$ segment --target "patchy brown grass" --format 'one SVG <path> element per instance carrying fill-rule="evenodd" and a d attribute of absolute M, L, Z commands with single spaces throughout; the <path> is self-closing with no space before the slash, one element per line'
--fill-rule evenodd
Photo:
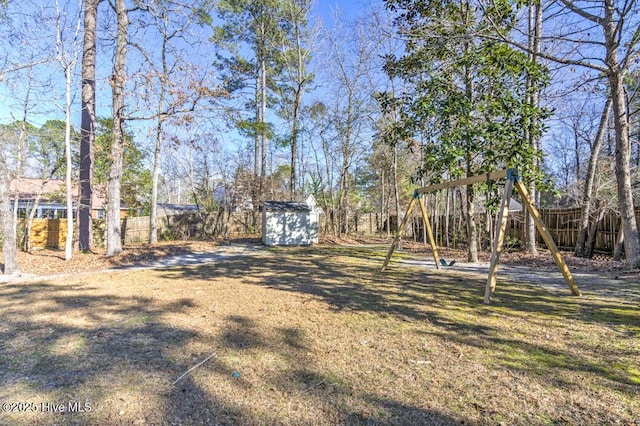
<path fill-rule="evenodd" d="M 521 424 L 640 424 L 640 317 L 638 292 L 623 300 L 591 294 L 578 298 L 502 280 L 493 306 L 481 304 L 485 281 L 454 272 L 393 266 L 385 273 L 378 272 L 386 250 L 366 247 L 264 248 L 254 255 L 233 256 L 222 262 L 161 270 L 97 272 L 90 275 L 0 285 L 0 402 L 23 403 L 37 411 L 0 413 L 0 424 Z M 74 401 L 90 404 L 91 411 L 59 414 L 41 409 Z M 176 382 L 185 372 L 213 354 L 210 359 Z"/>

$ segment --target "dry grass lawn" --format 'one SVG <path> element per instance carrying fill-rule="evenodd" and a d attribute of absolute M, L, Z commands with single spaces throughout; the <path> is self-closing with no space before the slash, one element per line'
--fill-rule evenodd
<path fill-rule="evenodd" d="M 630 291 L 626 300 L 589 295 L 579 298 L 501 279 L 493 306 L 482 305 L 484 279 L 454 273 L 396 266 L 380 274 L 383 248 L 322 246 L 306 248 L 258 249 L 255 255 L 232 257 L 223 262 L 158 270 L 101 272 L 33 282 L 0 284 L 0 402 L 4 403 L 0 424 L 155 424 L 178 425 L 207 424 L 363 424 L 374 425 L 399 424 L 495 424 L 640 425 L 640 291 Z M 65 412 L 51 412 L 61 403 Z M 179 378 L 207 358 L 206 362 Z"/>

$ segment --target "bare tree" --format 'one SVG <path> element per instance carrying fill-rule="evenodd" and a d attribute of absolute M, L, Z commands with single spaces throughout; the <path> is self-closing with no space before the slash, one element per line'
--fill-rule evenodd
<path fill-rule="evenodd" d="M 144 7 L 144 18 L 149 17 L 152 37 L 159 39 L 160 45 L 147 46 L 142 43 L 131 43 L 144 58 L 143 66 L 149 68 L 142 72 L 145 87 L 144 92 L 150 94 L 143 97 L 148 104 L 155 103 L 151 108 L 155 111 L 150 117 L 129 116 L 127 120 L 144 119 L 151 119 L 155 120 L 154 137 L 152 183 L 152 189 L 150 219 L 150 243 L 157 243 L 157 215 L 158 187 L 161 159 L 164 142 L 164 129 L 166 121 L 172 118 L 180 126 L 188 124 L 192 114 L 196 113 L 196 107 L 203 100 L 227 95 L 212 82 L 206 72 L 199 73 L 199 67 L 192 65 L 186 68 L 184 64 L 189 62 L 186 56 L 190 53 L 185 49 L 185 45 L 194 47 L 198 46 L 198 39 L 190 32 L 201 17 L 200 1 L 189 4 L 162 2 L 151 2 Z"/>
<path fill-rule="evenodd" d="M 35 36 L 35 32 L 27 32 L 24 28 L 33 28 L 25 22 L 29 18 L 29 24 L 39 20 L 41 9 L 34 7 L 31 15 L 24 15 L 21 10 L 12 10 L 1 16 L 0 35 L 4 40 L 11 40 L 13 43 L 6 43 L 0 46 L 0 81 L 7 87 L 15 83 L 20 84 L 24 92 L 20 99 L 21 119 L 17 121 L 13 115 L 13 111 L 9 108 L 14 122 L 18 122 L 18 128 L 9 128 L 3 125 L 0 137 L 0 148 L 3 152 L 0 156 L 0 216 L 4 265 L 4 275 L 20 274 L 17 256 L 17 195 L 15 199 L 16 203 L 12 213 L 11 208 L 11 191 L 10 187 L 12 178 L 21 176 L 25 161 L 26 149 L 27 114 L 33 106 L 31 101 L 32 79 L 35 67 L 51 60 L 50 55 Z M 6 4 L 0 6 L 7 8 L 17 7 L 23 5 Z M 20 25 L 14 25 L 18 20 Z M 26 71 L 26 75 L 20 74 Z"/>
<path fill-rule="evenodd" d="M 0 158 L 0 220 L 2 223 L 2 241 L 4 265 L 3 273 L 6 275 L 13 275 L 21 273 L 18 265 L 17 254 L 17 243 L 16 238 L 14 217 L 11 211 L 10 189 L 11 175 L 10 165 L 7 163 L 4 153 Z M 3 139 L 7 135 L 2 135 Z"/>
<path fill-rule="evenodd" d="M 55 0 L 56 12 L 55 26 L 56 32 L 56 59 L 62 69 L 65 80 L 65 102 L 64 106 L 65 116 L 65 147 L 66 169 L 65 178 L 66 190 L 67 232 L 65 244 L 65 260 L 69 261 L 72 257 L 74 231 L 73 214 L 72 171 L 71 140 L 71 118 L 73 73 L 76 66 L 79 54 L 78 38 L 80 31 L 81 20 L 79 16 L 72 18 L 70 23 L 65 22 L 68 17 L 61 12 L 59 5 L 59 0 Z M 65 39 L 66 32 L 71 29 L 72 33 L 69 40 Z M 81 4 L 78 4 L 77 10 L 81 11 Z M 64 9 L 70 9 L 68 3 Z"/>
<path fill-rule="evenodd" d="M 311 5 L 311 0 L 288 0 L 282 3 L 282 20 L 286 29 L 281 45 L 277 47 L 280 57 L 280 62 L 284 70 L 283 75 L 285 79 L 282 90 L 283 94 L 282 105 L 283 116 L 290 121 L 291 131 L 289 138 L 290 152 L 291 150 L 290 198 L 294 200 L 299 172 L 297 167 L 299 150 L 300 124 L 300 114 L 302 106 L 302 96 L 314 77 L 308 70 L 311 57 L 310 45 L 313 41 L 314 35 L 309 32 L 307 28 Z"/>
<path fill-rule="evenodd" d="M 625 80 L 630 68 L 640 55 L 640 15 L 638 11 L 640 4 L 637 0 L 628 0 L 622 3 L 612 0 L 599 0 L 595 2 L 587 0 L 556 0 L 549 2 L 546 11 L 553 19 L 554 28 L 549 31 L 544 41 L 558 44 L 554 51 L 543 50 L 537 54 L 542 58 L 561 64 L 574 67 L 578 66 L 604 74 L 608 82 L 612 104 L 613 119 L 615 134 L 615 148 L 617 193 L 624 237 L 624 244 L 628 265 L 631 269 L 640 267 L 640 237 L 634 211 L 630 164 L 631 156 L 629 132 L 629 112 L 625 94 Z M 491 34 L 484 34 L 485 37 L 497 37 L 530 53 L 530 47 L 520 43 L 509 34 L 500 33 L 495 24 Z"/>
<path fill-rule="evenodd" d="M 329 75 L 333 82 L 330 88 L 333 94 L 329 104 L 329 115 L 337 143 L 337 152 L 339 156 L 337 191 L 336 218 L 338 235 L 349 232 L 348 216 L 350 210 L 349 199 L 352 189 L 354 167 L 356 162 L 361 160 L 364 156 L 363 138 L 372 123 L 370 113 L 374 100 L 372 91 L 368 90 L 368 78 L 375 63 L 374 58 L 376 46 L 367 35 L 368 29 L 363 25 L 356 25 L 351 28 L 346 28 L 339 23 L 342 19 L 338 13 L 335 13 L 333 30 L 325 32 L 328 52 L 327 63 L 332 64 L 328 71 Z"/>
<path fill-rule="evenodd" d="M 596 136 L 592 146 L 584 185 L 579 226 L 579 232 L 574 254 L 579 257 L 584 257 L 589 227 L 589 219 L 591 214 L 592 202 L 598 159 L 606 131 L 612 104 L 612 99 L 609 97 L 606 102 L 602 112 Z"/>
<path fill-rule="evenodd" d="M 110 164 L 107 192 L 107 231 L 106 240 L 107 250 L 106 255 L 110 257 L 118 254 L 122 251 L 120 214 L 121 202 L 121 180 L 123 172 L 123 155 L 125 139 L 125 131 L 124 126 L 125 116 L 126 54 L 127 53 L 129 20 L 125 0 L 115 0 L 115 8 L 117 27 L 113 67 L 110 82 L 112 88 L 113 136 L 111 147 Z"/>

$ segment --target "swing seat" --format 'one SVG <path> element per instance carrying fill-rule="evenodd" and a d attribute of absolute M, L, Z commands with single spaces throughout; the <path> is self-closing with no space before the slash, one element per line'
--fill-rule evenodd
<path fill-rule="evenodd" d="M 444 258 L 441 258 L 440 260 L 440 264 L 443 266 L 452 266 L 457 262 L 454 260 L 449 263 L 448 264 Z"/>

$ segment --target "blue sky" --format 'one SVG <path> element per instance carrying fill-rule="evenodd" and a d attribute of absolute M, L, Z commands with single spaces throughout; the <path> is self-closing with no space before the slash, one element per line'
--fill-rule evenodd
<path fill-rule="evenodd" d="M 53 23 L 42 16 L 33 18 L 34 10 L 53 7 L 53 0 L 20 0 L 11 3 L 11 7 L 25 7 L 24 22 L 17 21 L 12 29 L 4 25 L 0 26 L 0 69 L 7 69 L 11 57 L 17 57 L 16 61 L 25 61 L 32 47 L 39 47 L 52 53 L 54 36 Z M 31 101 L 27 120 L 39 126 L 48 119 L 65 119 L 61 107 L 63 102 L 62 77 L 60 65 L 54 62 L 33 67 L 32 75 L 40 77 L 45 87 L 30 86 Z M 26 69 L 20 72 L 6 75 L 0 82 L 0 123 L 5 123 L 22 118 L 20 102 L 25 96 L 29 74 Z M 106 79 L 111 72 L 111 53 L 107 41 L 108 37 L 104 36 L 101 42 L 102 48 L 98 61 L 98 116 L 103 117 L 111 116 L 110 105 L 111 94 Z M 372 3 L 379 5 L 383 0 L 358 0 L 354 1 L 316 0 L 314 14 L 325 22 L 327 26 L 331 26 L 331 9 L 336 8 L 342 9 L 345 19 L 352 20 L 364 9 L 370 7 Z M 74 82 L 75 94 L 75 101 L 72 114 L 72 123 L 77 128 L 80 122 L 79 99 L 79 78 Z M 146 123 L 139 122 L 130 126 L 140 138 L 146 137 Z M 57 0 L 62 4 L 68 4 L 69 14 L 68 18 L 72 20 L 75 16 L 72 9 L 77 8 L 77 0 Z M 227 132 L 219 136 L 226 143 L 231 144 L 241 137 L 233 132 Z M 201 62 L 208 62 L 211 58 L 205 59 L 206 55 L 214 53 L 205 47 L 201 53 L 202 57 Z M 106 15 L 107 5 L 105 1 L 101 5 L 102 14 Z M 27 43 L 18 43 L 21 37 L 27 38 Z M 132 93 L 127 102 L 133 102 L 135 98 Z"/>
<path fill-rule="evenodd" d="M 31 20 L 27 19 L 22 22 L 16 22 L 14 28 L 2 28 L 2 46 L 0 46 L 0 60 L 5 59 L 5 62 L 0 62 L 0 70 L 11 68 L 11 57 L 15 57 L 15 64 L 20 64 L 26 57 L 26 53 L 31 47 L 40 45 L 43 50 L 54 56 L 54 34 L 52 21 L 41 16 Z M 31 105 L 27 120 L 39 126 L 48 119 L 64 119 L 63 106 L 62 72 L 58 63 L 53 62 L 36 66 L 32 70 L 31 77 L 38 76 L 38 84 L 46 87 L 39 88 L 34 85 L 30 88 Z M 0 122 L 5 123 L 22 118 L 22 104 L 26 96 L 29 73 L 24 70 L 18 73 L 7 74 L 0 82 Z M 345 18 L 349 20 L 357 16 L 359 10 L 375 0 L 353 1 L 317 0 L 315 4 L 314 15 L 320 18 L 327 25 L 331 25 L 331 10 L 337 8 L 341 9 Z M 110 94 L 105 81 L 111 71 L 108 50 L 103 44 L 102 52 L 98 58 L 97 75 L 100 94 L 98 101 L 98 116 L 110 116 Z M 77 77 L 74 82 L 75 98 L 73 120 L 74 126 L 79 126 L 79 81 Z M 74 19 L 78 0 L 59 0 L 62 7 L 66 6 L 69 21 Z M 44 9 L 53 7 L 53 0 L 35 0 L 36 8 L 24 3 L 29 9 L 23 16 L 28 19 L 30 11 L 40 8 Z M 12 43 L 19 37 L 12 37 L 15 32 L 28 40 L 24 44 Z M 104 14 L 107 5 L 103 3 L 100 10 Z M 41 13 L 52 15 L 52 9 Z M 17 7 L 21 3 L 15 2 L 10 7 Z M 37 28 L 35 34 L 32 28 Z M 78 66 L 75 72 L 79 72 Z"/>

